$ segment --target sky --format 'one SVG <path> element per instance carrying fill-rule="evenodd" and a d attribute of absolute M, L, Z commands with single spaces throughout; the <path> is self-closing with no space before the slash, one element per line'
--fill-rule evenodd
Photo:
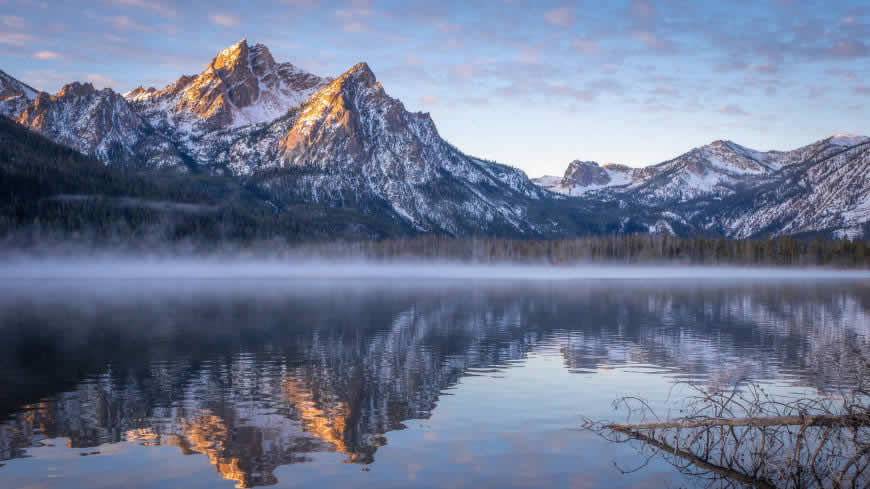
<path fill-rule="evenodd" d="M 123 92 L 140 85 L 163 87 L 184 74 L 201 73 L 218 51 L 242 39 L 267 45 L 277 61 L 287 61 L 321 76 L 338 76 L 360 61 L 367 61 L 389 95 L 400 99 L 409 110 L 430 112 L 442 137 L 469 154 L 520 167 L 531 176 L 562 174 L 570 161 L 577 159 L 642 166 L 661 162 L 717 139 L 728 139 L 759 150 L 792 149 L 838 133 L 870 135 L 870 8 L 866 1 L 765 0 L 706 1 L 646 0 L 572 2 L 517 0 L 468 1 L 282 0 L 266 1 L 70 0 L 58 1 L 0 0 L 0 69 L 40 90 L 55 92 L 68 82 L 82 80 Z"/>

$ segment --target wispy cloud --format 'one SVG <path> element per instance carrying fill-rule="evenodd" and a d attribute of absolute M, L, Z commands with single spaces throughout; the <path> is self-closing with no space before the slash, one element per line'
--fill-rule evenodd
<path fill-rule="evenodd" d="M 108 4 L 120 7 L 128 7 L 148 10 L 161 16 L 173 19 L 178 17 L 178 10 L 174 7 L 161 1 L 151 0 L 107 0 Z"/>
<path fill-rule="evenodd" d="M 213 13 L 209 15 L 209 18 L 213 24 L 218 25 L 224 27 L 233 27 L 241 24 L 241 19 L 237 16 L 232 14 L 226 13 Z"/>
<path fill-rule="evenodd" d="M 750 115 L 746 111 L 739 106 L 735 104 L 728 104 L 719 108 L 718 112 L 725 115 L 734 116 L 745 116 Z"/>
<path fill-rule="evenodd" d="M 582 54 L 589 55 L 598 55 L 601 51 L 601 47 L 599 42 L 590 40 L 577 39 L 577 40 L 572 41 L 572 47 Z"/>
<path fill-rule="evenodd" d="M 8 33 L 0 32 L 0 44 L 3 44 L 15 46 L 23 46 L 28 43 L 34 40 L 34 38 L 32 35 L 24 33 Z"/>
<path fill-rule="evenodd" d="M 107 18 L 109 22 L 115 29 L 122 31 L 127 31 L 132 30 L 145 32 L 149 32 L 153 30 L 151 26 L 141 23 L 129 16 L 112 16 Z"/>
<path fill-rule="evenodd" d="M 61 56 L 57 52 L 51 51 L 39 51 L 33 54 L 33 58 L 41 60 L 54 60 L 59 58 Z"/>
<path fill-rule="evenodd" d="M 113 78 L 98 74 L 89 74 L 85 77 L 87 81 L 93 84 L 98 88 L 111 88 L 115 89 L 122 85 L 121 83 Z"/>
<path fill-rule="evenodd" d="M 575 20 L 575 12 L 573 8 L 567 7 L 561 7 L 563 8 L 558 8 L 547 11 L 544 16 L 547 22 L 553 25 L 566 26 L 573 24 Z"/>

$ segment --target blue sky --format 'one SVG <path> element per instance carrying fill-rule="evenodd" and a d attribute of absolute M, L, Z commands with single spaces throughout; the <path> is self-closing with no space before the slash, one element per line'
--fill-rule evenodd
<path fill-rule="evenodd" d="M 520 167 L 531 175 L 560 174 L 573 158 L 642 166 L 659 162 L 716 139 L 729 139 L 757 149 L 791 149 L 836 133 L 870 134 L 870 5 L 865 1 L 773 0 L 718 2 L 632 0 L 607 2 L 481 1 L 369 1 L 283 0 L 252 2 L 136 0 L 48 1 L 0 0 L 0 68 L 37 88 L 53 92 L 71 80 L 86 80 L 124 92 L 140 84 L 162 87 L 184 74 L 199 73 L 218 51 L 242 38 L 269 46 L 277 61 L 289 61 L 319 75 L 336 76 L 360 61 L 367 61 L 389 94 L 402 100 L 408 109 L 431 112 L 442 136 L 468 153 Z"/>

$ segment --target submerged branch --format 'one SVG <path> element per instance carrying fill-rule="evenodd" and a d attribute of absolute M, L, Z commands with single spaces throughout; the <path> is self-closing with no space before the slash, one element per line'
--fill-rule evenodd
<path fill-rule="evenodd" d="M 685 419 L 664 422 L 629 424 L 609 424 L 604 428 L 624 432 L 638 430 L 676 429 L 689 429 L 727 426 L 732 427 L 743 427 L 784 426 L 855 427 L 870 426 L 870 414 L 851 414 L 849 415 L 780 416 L 733 418 L 710 418 L 697 420 Z"/>

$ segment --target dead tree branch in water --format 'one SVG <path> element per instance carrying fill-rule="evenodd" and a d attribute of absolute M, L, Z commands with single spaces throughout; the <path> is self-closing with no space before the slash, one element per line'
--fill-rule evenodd
<path fill-rule="evenodd" d="M 792 399 L 767 392 L 763 386 L 741 379 L 728 389 L 682 384 L 690 389 L 679 418 L 661 421 L 649 403 L 635 397 L 623 397 L 614 402 L 614 408 L 627 410 L 627 422 L 639 416 L 638 422 L 606 423 L 587 420 L 583 427 L 614 443 L 632 443 L 646 458 L 662 457 L 681 472 L 705 481 L 708 487 L 734 488 L 751 487 L 766 489 L 865 489 L 870 487 L 870 391 L 867 387 L 870 369 L 865 345 L 851 345 L 842 352 L 848 361 L 839 363 L 839 388 L 834 392 L 823 392 L 821 396 Z"/>

